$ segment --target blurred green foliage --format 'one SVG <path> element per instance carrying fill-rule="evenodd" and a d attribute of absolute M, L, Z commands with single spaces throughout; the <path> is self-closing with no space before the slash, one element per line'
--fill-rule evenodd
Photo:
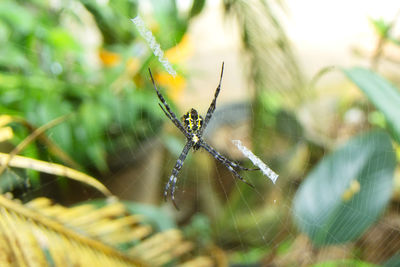
<path fill-rule="evenodd" d="M 51 139 L 76 161 L 87 169 L 97 172 L 108 171 L 107 158 L 121 149 L 128 147 L 134 150 L 138 143 L 152 136 L 161 126 L 161 116 L 152 90 L 146 88 L 151 85 L 146 81 L 141 80 L 134 82 L 133 77 L 125 74 L 131 65 L 139 64 L 132 76 L 147 78 L 147 66 L 154 56 L 144 45 L 143 41 L 136 31 L 130 19 L 137 15 L 139 5 L 138 1 L 110 1 L 108 4 L 89 0 L 53 3 L 46 1 L 0 1 L 0 101 L 0 113 L 10 114 L 22 117 L 37 127 L 45 124 L 55 118 L 67 114 L 72 114 L 66 122 L 53 128 L 48 132 Z M 154 0 L 154 19 L 160 28 L 155 35 L 163 48 L 168 48 L 179 42 L 186 30 L 189 17 L 183 18 L 178 14 L 175 1 L 162 1 L 162 5 Z M 95 25 L 102 40 L 97 51 L 89 51 L 86 42 L 96 35 L 82 38 L 88 28 L 94 28 L 90 21 L 90 15 L 94 17 Z M 50 155 L 39 147 L 33 145 L 23 153 L 36 158 L 49 159 Z M 26 129 L 16 126 L 15 144 L 19 143 L 28 133 Z M 195 6 L 192 16 L 200 12 L 201 6 Z M 106 55 L 101 58 L 103 50 Z M 93 61 L 93 57 L 100 57 Z M 131 62 L 132 58 L 137 61 Z"/>
<path fill-rule="evenodd" d="M 399 89 L 373 71 L 358 67 L 341 70 L 345 75 L 360 88 L 377 110 L 373 109 L 369 103 L 348 102 L 333 117 L 339 118 L 338 125 L 330 125 L 331 132 L 327 132 L 321 135 L 313 131 L 309 121 L 305 121 L 304 113 L 318 97 L 313 89 L 315 81 L 311 80 L 310 86 L 306 86 L 301 72 L 291 51 L 290 46 L 275 14 L 276 6 L 272 7 L 271 2 L 263 0 L 261 5 L 239 1 L 224 1 L 227 13 L 232 14 L 240 21 L 243 45 L 251 65 L 249 69 L 249 82 L 254 84 L 255 94 L 252 105 L 253 117 L 253 141 L 256 152 L 272 166 L 280 175 L 278 182 L 279 189 L 274 189 L 265 185 L 259 177 L 253 179 L 264 194 L 273 193 L 278 194 L 294 208 L 290 211 L 298 228 L 312 240 L 314 248 L 337 244 L 346 244 L 359 239 L 368 227 L 377 222 L 388 206 L 392 195 L 397 162 L 392 140 L 399 142 L 399 118 L 400 96 Z M 353 108 L 375 121 L 361 122 L 360 134 L 350 140 L 339 149 L 335 151 L 336 141 L 334 137 L 331 143 L 325 134 L 335 135 L 344 125 L 342 117 Z M 262 224 L 251 223 L 251 219 L 239 213 L 248 211 L 249 202 L 252 207 L 252 215 L 263 209 L 272 211 L 274 207 L 262 206 L 256 209 L 252 200 L 259 198 L 254 192 L 241 187 L 240 193 L 233 192 L 228 203 L 234 207 L 234 214 L 240 214 L 240 218 L 246 218 L 249 224 L 245 227 L 247 234 Z M 376 66 L 386 40 L 398 45 L 398 39 L 390 32 L 395 23 L 387 23 L 382 20 L 371 20 L 379 38 L 375 53 L 372 57 L 372 66 Z M 292 188 L 293 183 L 300 183 L 300 187 L 293 199 Z M 262 10 L 263 18 L 251 15 L 255 9 Z M 336 68 L 329 67 L 322 70 L 318 77 Z M 378 131 L 364 131 L 373 128 L 382 128 L 388 132 Z M 354 261 L 355 266 L 371 266 L 358 261 Z M 238 241 L 250 244 L 247 235 Z M 317 117 L 321 116 L 316 108 L 310 115 Z M 284 211 L 276 221 L 284 220 Z M 329 122 L 323 120 L 316 120 L 325 125 Z M 270 228 L 274 226 L 273 221 L 268 222 Z M 236 223 L 234 228 L 238 229 L 240 224 Z M 256 173 L 246 175 L 257 177 Z M 333 266 L 342 264 L 333 262 Z M 302 172 L 306 176 L 303 181 Z M 255 241 L 254 235 L 250 240 Z M 300 112 L 303 116 L 301 121 Z"/>
<path fill-rule="evenodd" d="M 241 184 L 223 192 L 206 192 L 217 196 L 203 199 L 220 199 L 223 207 L 214 217 L 192 211 L 191 218 L 186 218 L 185 234 L 205 248 L 216 242 L 219 246 L 234 247 L 240 253 L 233 253 L 236 262 L 256 262 L 272 255 L 289 254 L 294 231 L 290 217 L 291 212 L 299 229 L 313 241 L 314 249 L 334 244 L 344 244 L 358 239 L 382 214 L 390 201 L 396 162 L 391 139 L 400 143 L 400 97 L 398 88 L 373 71 L 362 68 L 342 69 L 346 76 L 360 88 L 377 110 L 367 110 L 373 123 L 365 128 L 381 127 L 381 131 L 365 132 L 352 138 L 341 147 L 325 155 L 332 148 L 325 142 L 309 134 L 310 126 L 299 119 L 299 111 L 311 97 L 286 35 L 278 20 L 279 13 L 266 1 L 223 0 L 224 12 L 238 22 L 248 65 L 248 76 L 254 87 L 254 98 L 251 106 L 252 134 L 255 153 L 281 175 L 275 187 L 258 172 L 247 173 L 257 186 L 257 192 Z M 140 12 L 140 1 L 99 1 L 91 0 L 60 2 L 56 5 L 48 1 L 20 1 L 2 0 L 0 6 L 0 113 L 22 117 L 37 127 L 65 114 L 71 114 L 68 120 L 48 131 L 48 136 L 86 170 L 104 174 L 108 169 L 107 159 L 125 147 L 134 151 L 142 141 L 159 134 L 164 115 L 157 105 L 157 101 L 148 79 L 147 67 L 151 66 L 155 74 L 162 69 L 130 20 Z M 193 1 L 188 13 L 179 12 L 175 0 L 151 0 L 152 14 L 145 20 L 163 49 L 174 47 L 186 33 L 191 19 L 202 12 L 206 0 Z M 161 230 L 176 226 L 173 220 L 164 210 L 147 205 L 125 202 L 130 212 L 146 214 L 156 228 Z M 34 144 L 22 152 L 26 155 L 46 160 L 61 161 L 40 145 Z M 381 20 L 371 20 L 380 37 L 399 44 L 390 32 L 392 25 Z M 86 28 L 94 29 L 100 40 L 93 52 L 82 37 Z M 181 139 L 162 136 L 169 152 L 179 154 L 182 146 Z M 25 127 L 14 123 L 14 145 L 19 143 L 30 133 Z M 349 260 L 318 264 L 313 266 L 340 266 L 347 263 L 353 266 L 374 266 L 357 260 Z M 14 181 L 22 174 L 7 171 L 3 174 L 0 186 L 13 187 L 6 179 Z M 273 199 L 278 201 L 279 205 L 270 205 Z M 356 104 L 352 103 L 345 107 L 351 109 Z M 278 9 L 283 8 L 279 2 Z"/>
<path fill-rule="evenodd" d="M 393 179 L 395 164 L 395 156 L 389 136 L 384 132 L 376 131 L 357 136 L 347 142 L 342 148 L 323 158 L 319 164 L 310 172 L 293 199 L 294 207 L 294 219 L 302 231 L 308 234 L 316 246 L 324 246 L 334 244 L 340 244 L 357 239 L 381 214 L 389 202 L 393 187 Z"/>
<path fill-rule="evenodd" d="M 293 200 L 293 214 L 294 220 L 302 232 L 306 233 L 316 247 L 324 247 L 334 244 L 342 244 L 358 240 L 364 233 L 366 229 L 378 221 L 379 216 L 386 210 L 394 191 L 395 169 L 398 162 L 392 142 L 399 143 L 400 129 L 399 113 L 400 99 L 400 90 L 374 71 L 359 67 L 342 70 L 345 75 L 365 94 L 377 110 L 371 110 L 370 112 L 378 123 L 374 123 L 380 130 L 366 132 L 352 138 L 340 148 L 326 156 L 314 167 L 302 183 Z M 364 262 L 360 265 L 353 266 L 364 266 Z M 333 261 L 331 266 L 336 266 Z"/>
<path fill-rule="evenodd" d="M 338 260 L 323 262 L 312 265 L 312 267 L 340 267 L 344 266 L 361 267 L 377 267 L 380 265 L 377 265 L 365 262 L 358 260 L 348 259 L 344 259 L 342 260 Z"/>
<path fill-rule="evenodd" d="M 393 267 L 400 266 L 400 255 L 398 254 L 395 255 L 388 260 L 383 264 L 383 267 Z"/>
<path fill-rule="evenodd" d="M 376 19 L 370 18 L 370 21 L 374 28 L 378 36 L 384 40 L 387 40 L 397 45 L 400 45 L 400 39 L 395 37 L 391 32 L 392 27 L 393 29 L 394 24 L 386 21 L 382 18 Z"/>
<path fill-rule="evenodd" d="M 347 77 L 359 87 L 368 98 L 384 116 L 388 126 L 388 130 L 391 134 L 394 140 L 398 143 L 400 143 L 400 93 L 398 88 L 376 73 L 370 70 L 358 67 L 350 69 L 345 69 L 343 70 Z"/>

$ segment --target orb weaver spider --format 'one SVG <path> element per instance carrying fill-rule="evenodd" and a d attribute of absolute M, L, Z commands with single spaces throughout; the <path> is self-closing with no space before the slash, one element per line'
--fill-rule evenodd
<path fill-rule="evenodd" d="M 235 169 L 250 171 L 259 170 L 259 168 L 252 169 L 246 168 L 230 160 L 218 152 L 203 140 L 203 133 L 212 117 L 213 114 L 216 107 L 216 101 L 220 91 L 224 68 L 224 62 L 222 66 L 219 83 L 214 94 L 214 98 L 211 103 L 204 119 L 197 111 L 193 108 L 180 118 L 182 119 L 183 125 L 169 106 L 163 96 L 157 88 L 150 69 L 149 72 L 152 83 L 158 97 L 162 104 L 158 103 L 164 113 L 185 136 L 187 141 L 172 171 L 172 173 L 164 189 L 164 199 L 167 200 L 168 193 L 170 192 L 171 199 L 176 209 L 179 210 L 179 209 L 175 201 L 175 193 L 177 178 L 189 151 L 192 147 L 195 151 L 201 148 L 205 149 L 208 152 L 217 160 L 223 164 L 235 177 L 250 186 L 254 188 L 254 186 L 242 177 Z"/>

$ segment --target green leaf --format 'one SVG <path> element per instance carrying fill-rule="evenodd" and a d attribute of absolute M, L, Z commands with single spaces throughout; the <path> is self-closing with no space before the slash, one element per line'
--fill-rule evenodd
<path fill-rule="evenodd" d="M 314 265 L 311 266 L 313 267 L 340 267 L 344 266 L 361 267 L 378 267 L 378 265 L 357 260 L 351 259 L 340 259 L 342 260 L 337 260 L 324 262 L 318 263 Z"/>
<path fill-rule="evenodd" d="M 14 68 L 27 69 L 30 65 L 29 61 L 27 59 L 25 54 L 13 44 L 12 45 L 8 44 L 4 44 L 6 45 L 2 45 L 2 48 L 0 54 L 0 66 L 4 67 L 5 68 Z"/>
<path fill-rule="evenodd" d="M 2 20 L 9 24 L 16 32 L 23 32 L 25 33 L 32 30 L 36 25 L 34 16 L 33 15 L 34 12 L 29 12 L 29 9 L 21 7 L 21 5 L 12 1 L 0 1 L 0 20 Z"/>
<path fill-rule="evenodd" d="M 203 9 L 205 5 L 205 0 L 194 0 L 192 4 L 192 6 L 189 14 L 189 18 L 193 18 L 193 17 L 198 15 Z"/>
<path fill-rule="evenodd" d="M 79 114 L 88 136 L 88 138 L 95 138 L 101 136 L 104 132 L 106 127 L 111 121 L 111 117 L 108 111 L 101 105 L 93 101 L 88 101 L 83 103 L 80 107 Z"/>
<path fill-rule="evenodd" d="M 393 267 L 400 266 L 400 254 L 396 254 L 393 256 L 382 265 L 385 267 Z"/>
<path fill-rule="evenodd" d="M 375 106 L 378 109 L 383 113 L 388 123 L 389 130 L 390 130 L 394 139 L 400 144 L 400 94 L 399 90 L 384 78 L 372 71 L 358 67 L 349 69 L 344 69 L 343 71 L 348 78 L 353 82 L 366 94 L 369 99 Z"/>
<path fill-rule="evenodd" d="M 16 170 L 10 168 L 6 168 L 4 172 L 0 175 L 0 193 L 3 194 L 6 192 L 9 192 L 18 188 L 22 188 L 25 186 L 26 182 L 26 178 L 23 170 L 16 169 Z"/>
<path fill-rule="evenodd" d="M 382 18 L 378 19 L 374 19 L 370 18 L 370 21 L 371 23 L 374 27 L 376 31 L 380 37 L 386 37 L 390 29 L 391 28 L 390 23 L 385 22 Z"/>
<path fill-rule="evenodd" d="M 48 43 L 54 46 L 54 48 L 60 51 L 61 52 L 69 52 L 73 51 L 75 52 L 79 50 L 79 44 L 77 43 L 69 32 L 62 28 L 52 28 L 54 29 L 50 29 L 47 38 Z"/>
<path fill-rule="evenodd" d="M 67 102 L 63 102 L 60 98 L 53 93 L 48 93 L 46 96 L 47 98 L 42 97 L 37 100 L 37 103 L 31 100 L 27 100 L 26 106 L 28 107 L 27 112 L 28 114 L 27 119 L 38 127 L 44 125 L 54 119 L 58 117 L 62 116 L 71 112 L 71 110 Z M 47 135 L 57 144 L 63 149 L 66 149 L 72 146 L 72 139 L 70 126 L 68 120 L 52 128 L 47 131 Z"/>
<path fill-rule="evenodd" d="M 283 109 L 281 109 L 276 115 L 276 128 L 280 135 L 292 141 L 296 142 L 300 141 L 303 137 L 303 130 L 302 126 L 297 119 L 294 113 L 291 112 Z"/>
<path fill-rule="evenodd" d="M 159 29 L 157 32 L 152 33 L 156 35 L 156 39 L 160 44 L 162 49 L 166 50 L 174 46 L 179 43 L 186 31 L 188 24 L 181 17 L 178 11 L 177 5 L 175 0 L 165 0 L 161 1 L 157 0 L 152 0 L 153 14 L 153 18 L 157 21 Z M 169 34 L 165 34 L 166 31 Z"/>
<path fill-rule="evenodd" d="M 107 171 L 107 164 L 105 159 L 106 155 L 106 152 L 104 148 L 102 143 L 97 140 L 91 142 L 85 146 L 87 153 L 89 157 L 98 169 L 103 172 Z"/>
<path fill-rule="evenodd" d="M 384 131 L 373 131 L 353 138 L 342 147 L 330 155 L 325 157 L 311 172 L 300 187 L 294 198 L 294 218 L 301 231 L 307 234 L 316 246 L 322 246 L 332 244 L 338 244 L 353 240 L 359 237 L 367 227 L 371 225 L 383 211 L 391 197 L 395 164 L 395 156 L 389 136 Z"/>

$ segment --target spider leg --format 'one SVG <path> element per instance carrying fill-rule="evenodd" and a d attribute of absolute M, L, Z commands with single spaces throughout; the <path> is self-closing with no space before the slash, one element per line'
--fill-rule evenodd
<path fill-rule="evenodd" d="M 171 116 L 169 115 L 160 103 L 159 104 L 160 108 L 161 108 L 166 116 L 171 120 L 172 120 Z"/>
<path fill-rule="evenodd" d="M 193 145 L 192 141 L 188 141 L 182 151 L 172 171 L 172 173 L 165 187 L 164 192 L 164 198 L 166 202 L 168 194 L 168 193 L 171 187 L 170 196 L 171 194 L 171 199 L 176 209 L 179 210 L 179 209 L 175 201 L 175 191 L 177 179 L 177 177 L 183 165 L 185 159 L 190 149 Z"/>
<path fill-rule="evenodd" d="M 250 171 L 257 171 L 261 169 L 259 168 L 248 168 L 244 167 L 233 161 L 230 161 L 230 165 L 233 167 L 237 168 L 241 170 Z"/>
<path fill-rule="evenodd" d="M 229 171 L 233 173 L 236 177 L 237 178 L 248 185 L 253 188 L 255 188 L 254 185 L 253 185 L 246 180 L 234 169 L 232 168 L 236 167 L 242 169 L 247 169 L 231 161 L 222 155 L 209 145 L 203 141 L 200 144 L 201 148 L 202 147 L 208 152 L 216 159 L 222 163 Z"/>
<path fill-rule="evenodd" d="M 224 63 L 223 61 L 222 65 L 220 78 L 219 83 L 216 89 L 215 93 L 214 98 L 211 103 L 206 115 L 203 125 L 200 130 L 200 136 L 201 136 L 206 127 L 210 120 L 216 107 L 216 101 L 220 91 L 223 74 L 224 68 Z"/>
<path fill-rule="evenodd" d="M 162 105 L 166 108 L 164 109 L 161 107 L 166 115 L 175 125 L 189 140 L 191 138 L 190 134 L 186 131 L 180 121 L 176 116 L 174 112 L 172 111 L 164 98 L 157 88 L 157 87 L 154 81 L 150 68 L 149 67 L 149 72 L 152 83 L 155 90 L 159 99 L 162 103 Z"/>
<path fill-rule="evenodd" d="M 216 151 L 216 150 L 209 145 L 203 141 L 202 143 L 205 145 L 202 147 L 206 148 L 204 146 L 207 146 L 209 150 L 213 151 L 217 156 L 219 161 L 225 161 L 231 166 L 238 169 L 248 171 L 257 171 L 261 169 L 257 168 L 248 168 L 244 167 L 239 164 L 235 162 L 230 160 Z"/>

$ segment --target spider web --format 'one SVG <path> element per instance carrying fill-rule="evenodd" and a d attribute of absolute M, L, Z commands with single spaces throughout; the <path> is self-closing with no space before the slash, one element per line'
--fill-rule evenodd
<path fill-rule="evenodd" d="M 314 257 L 309 241 L 301 235 L 295 225 L 291 224 L 292 202 L 282 196 L 293 195 L 297 189 L 296 182 L 300 182 L 314 162 L 307 158 L 297 170 L 297 175 L 286 174 L 292 181 L 282 175 L 275 186 L 261 174 L 240 171 L 242 176 L 258 184 L 254 191 L 245 186 L 204 151 L 190 152 L 178 177 L 178 184 L 176 192 L 178 205 L 182 206 L 182 212 L 176 212 L 170 203 L 162 202 L 162 190 L 186 140 L 166 118 L 161 132 L 150 123 L 143 126 L 150 129 L 148 140 L 139 143 L 138 147 L 128 147 L 122 158 L 130 158 L 125 165 L 134 164 L 106 179 L 105 183 L 111 187 L 111 191 L 126 199 L 159 206 L 174 216 L 183 227 L 199 234 L 208 233 L 206 227 L 212 227 L 213 234 L 209 234 L 209 238 L 220 247 L 229 252 L 230 259 L 234 262 L 254 262 L 265 259 L 266 255 L 283 255 L 292 248 L 293 258 L 300 259 L 304 262 L 312 262 Z M 240 92 L 240 88 L 246 88 L 245 78 L 242 71 L 243 67 L 237 57 L 239 51 L 234 47 L 225 48 L 221 45 L 218 51 L 205 56 L 206 50 L 200 51 L 190 63 L 189 71 L 193 76 L 184 92 L 180 97 L 174 110 L 178 117 L 194 106 L 204 116 L 218 83 L 220 63 L 225 60 L 226 68 L 221 91 L 217 104 L 217 109 L 205 133 L 205 139 L 219 151 L 230 158 L 244 163 L 246 167 L 252 167 L 248 160 L 242 157 L 236 149 L 232 149 L 231 140 L 238 139 L 244 141 L 246 146 L 252 147 L 250 129 L 254 127 L 252 117 L 257 110 L 251 103 L 251 94 Z M 320 251 L 319 257 L 328 259 L 332 255 L 343 253 L 350 247 L 346 244 Z M 239 36 L 229 37 L 227 32 L 215 30 L 206 38 L 207 42 L 215 39 L 217 47 L 222 39 L 237 40 Z M 53 185 L 58 180 L 50 180 L 37 189 L 31 188 L 26 178 L 27 188 L 25 194 L 37 194 L 46 190 L 47 185 Z M 334 125 L 334 118 L 330 115 L 338 111 L 333 109 L 327 109 L 319 115 L 321 121 L 329 121 Z M 377 225 L 397 234 L 397 227 L 392 220 L 384 220 Z M 263 147 L 263 155 L 272 155 L 266 160 L 273 160 L 273 156 L 278 154 L 273 147 Z M 395 242 L 387 235 L 380 240 L 382 249 Z M 261 128 L 269 139 L 271 127 L 267 125 Z M 302 156 L 304 147 L 299 145 L 293 151 Z M 283 117 L 281 124 L 288 124 L 292 122 L 290 118 Z M 90 199 L 97 197 L 89 190 L 85 196 Z M 303 135 L 297 135 L 298 144 L 305 140 Z M 126 133 L 125 137 L 127 144 L 132 136 Z M 227 235 L 227 229 L 234 231 Z M 371 252 L 371 258 L 378 253 Z M 284 261 L 287 257 L 282 256 L 280 260 Z M 273 140 L 283 141 L 281 137 Z M 196 44 L 201 47 L 207 44 Z M 155 109 L 160 108 L 154 104 Z M 248 222 L 243 222 L 244 217 Z M 205 241 L 199 238 L 199 242 Z"/>

